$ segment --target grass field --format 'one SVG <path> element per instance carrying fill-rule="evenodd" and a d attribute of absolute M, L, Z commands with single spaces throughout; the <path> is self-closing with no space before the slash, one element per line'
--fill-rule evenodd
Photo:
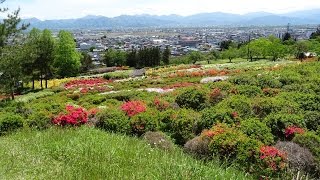
<path fill-rule="evenodd" d="M 76 129 L 70 129 L 66 130 L 58 128 L 53 128 L 43 132 L 33 131 L 23 131 L 16 134 L 0 138 L 0 179 L 216 179 L 251 179 L 244 174 L 232 168 L 224 169 L 216 162 L 205 164 L 190 157 L 177 149 L 172 152 L 167 152 L 160 150 L 153 149 L 145 143 L 137 138 L 123 136 L 111 134 L 95 129 L 87 127 Z"/>

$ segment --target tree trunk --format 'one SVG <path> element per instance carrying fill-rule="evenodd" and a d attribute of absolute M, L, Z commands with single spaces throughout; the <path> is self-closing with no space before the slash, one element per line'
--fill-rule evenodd
<path fill-rule="evenodd" d="M 41 72 L 40 79 L 41 89 L 43 89 L 43 81 L 42 74 Z"/>
<path fill-rule="evenodd" d="M 14 89 L 15 88 L 11 87 L 11 99 L 14 100 Z"/>
<path fill-rule="evenodd" d="M 35 80 L 33 76 L 32 83 L 32 89 L 35 90 Z"/>

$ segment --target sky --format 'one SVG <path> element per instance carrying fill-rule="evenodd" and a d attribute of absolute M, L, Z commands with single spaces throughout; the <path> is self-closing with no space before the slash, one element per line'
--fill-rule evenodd
<path fill-rule="evenodd" d="M 283 13 L 299 10 L 314 9 L 320 8 L 320 0 L 7 0 L 0 7 L 8 7 L 13 10 L 19 7 L 21 8 L 21 17 L 26 18 L 35 17 L 42 20 L 51 19 L 66 19 L 83 17 L 87 15 L 101 15 L 109 17 L 113 17 L 121 15 L 151 14 L 154 15 L 163 15 L 176 14 L 185 16 L 198 13 L 211 12 L 225 12 L 239 14 L 262 11 L 280 14 Z"/>

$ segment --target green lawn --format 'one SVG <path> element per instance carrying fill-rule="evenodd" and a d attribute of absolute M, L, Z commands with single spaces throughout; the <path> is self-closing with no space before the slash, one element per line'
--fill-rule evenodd
<path fill-rule="evenodd" d="M 147 144 L 136 138 L 110 134 L 96 129 L 85 127 L 77 129 L 65 129 L 53 128 L 43 132 L 33 131 L 23 131 L 16 134 L 3 137 L 0 137 L 0 179 L 216 179 L 251 179 L 244 174 L 232 168 L 227 169 L 222 168 L 216 163 L 205 164 L 190 157 L 185 154 L 178 149 L 172 152 L 166 152 L 150 148 Z"/>

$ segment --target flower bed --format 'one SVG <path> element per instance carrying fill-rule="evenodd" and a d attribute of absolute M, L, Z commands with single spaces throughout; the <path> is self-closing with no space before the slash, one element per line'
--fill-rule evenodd
<path fill-rule="evenodd" d="M 67 90 L 77 90 L 81 92 L 82 93 L 87 93 L 93 91 L 102 92 L 109 91 L 113 88 L 112 87 L 107 85 L 111 82 L 113 81 L 102 79 L 104 78 L 97 78 L 95 79 L 83 79 L 73 80 L 65 84 L 64 87 Z"/>

